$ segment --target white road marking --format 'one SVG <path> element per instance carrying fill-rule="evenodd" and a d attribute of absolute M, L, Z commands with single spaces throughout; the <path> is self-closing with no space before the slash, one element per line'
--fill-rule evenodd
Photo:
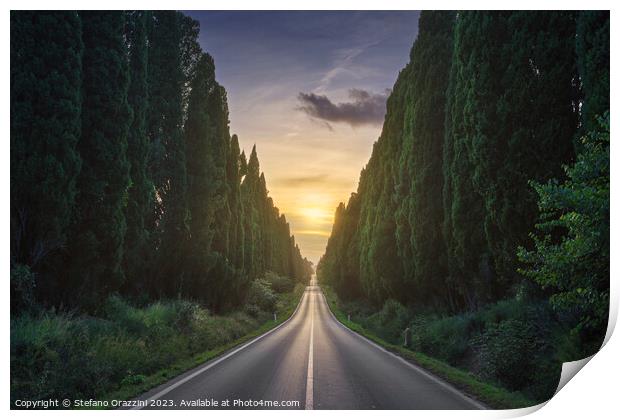
<path fill-rule="evenodd" d="M 311 298 L 310 309 L 311 322 L 310 335 L 309 347 L 308 366 L 307 374 L 306 395 L 305 410 L 313 410 L 313 347 L 314 325 L 314 305 L 316 294 L 312 294 L 308 297 Z"/>
<path fill-rule="evenodd" d="M 151 401 L 157 400 L 168 393 L 173 390 L 201 374 L 225 360 L 231 357 L 249 346 L 274 332 L 288 323 L 292 319 L 295 317 L 306 295 L 306 292 L 304 292 L 294 312 L 287 320 L 276 327 L 257 337 L 238 348 L 220 357 L 193 373 L 179 380 L 152 396 L 146 399 L 147 404 L 133 407 L 130 409 L 135 410 L 139 410 L 149 405 Z"/>

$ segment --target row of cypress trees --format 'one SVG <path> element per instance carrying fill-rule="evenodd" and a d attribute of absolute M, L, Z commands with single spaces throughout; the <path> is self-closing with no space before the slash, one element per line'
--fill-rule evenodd
<path fill-rule="evenodd" d="M 320 281 L 331 284 L 342 298 L 365 298 L 380 304 L 392 298 L 410 306 L 452 312 L 474 310 L 490 302 L 513 296 L 527 283 L 518 254 L 519 247 L 531 248 L 539 215 L 538 196 L 531 183 L 543 184 L 551 179 L 565 179 L 563 166 L 574 162 L 582 147 L 578 141 L 583 135 L 599 128 L 597 118 L 609 110 L 609 12 L 509 12 L 422 12 L 419 21 L 419 34 L 412 48 L 408 65 L 401 71 L 387 103 L 387 113 L 380 138 L 375 142 L 370 160 L 361 173 L 357 192 L 337 208 L 331 237 L 317 269 Z M 559 238 L 566 233 L 555 231 L 551 237 Z"/>
<path fill-rule="evenodd" d="M 235 136 L 230 136 L 226 92 L 216 81 L 213 59 L 198 46 L 199 23 L 177 11 L 100 11 L 68 12 L 11 12 L 11 275 L 14 311 L 29 303 L 97 309 L 101 300 L 113 292 L 149 299 L 183 296 L 202 301 L 218 311 L 241 303 L 249 281 L 270 270 L 303 282 L 309 279 L 310 263 L 302 257 L 284 215 L 280 215 L 269 195 L 254 147 L 248 162 Z"/>

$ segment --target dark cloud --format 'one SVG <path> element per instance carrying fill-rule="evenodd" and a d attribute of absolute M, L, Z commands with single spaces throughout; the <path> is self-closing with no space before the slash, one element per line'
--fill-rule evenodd
<path fill-rule="evenodd" d="M 365 90 L 357 89 L 350 89 L 349 94 L 350 102 L 333 103 L 327 96 L 300 92 L 298 98 L 301 104 L 298 109 L 304 112 L 311 117 L 328 122 L 343 122 L 355 126 L 367 124 L 372 125 L 382 125 L 386 110 L 386 103 L 389 92 L 388 90 L 382 93 L 371 93 Z"/>

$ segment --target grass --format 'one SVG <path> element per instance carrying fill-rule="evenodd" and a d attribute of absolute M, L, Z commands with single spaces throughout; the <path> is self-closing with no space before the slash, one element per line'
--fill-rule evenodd
<path fill-rule="evenodd" d="M 142 307 L 137 307 L 116 296 L 109 298 L 97 317 L 81 314 L 47 311 L 34 315 L 24 314 L 11 319 L 11 402 L 18 400 L 75 399 L 104 401 L 130 399 L 263 333 L 280 324 L 290 317 L 298 303 L 305 287 L 299 283 L 291 292 L 275 293 L 262 287 L 253 304 L 226 314 L 214 315 L 201 305 L 183 300 L 158 301 Z M 278 312 L 278 319 L 273 321 L 272 311 Z"/>
<path fill-rule="evenodd" d="M 463 392 L 493 409 L 509 409 L 529 407 L 537 404 L 537 402 L 530 400 L 518 392 L 512 392 L 491 384 L 483 382 L 470 373 L 452 366 L 446 363 L 419 352 L 413 351 L 404 347 L 390 343 L 353 321 L 349 321 L 342 309 L 337 296 L 329 286 L 321 286 L 332 312 L 343 325 L 376 343 L 388 350 L 423 368 L 450 383 Z"/>
<path fill-rule="evenodd" d="M 271 330 L 289 319 L 295 310 L 303 293 L 304 288 L 298 288 L 293 292 L 288 294 L 278 302 L 278 308 L 277 313 L 281 314 L 276 321 L 272 319 L 263 323 L 260 327 L 245 335 L 229 343 L 220 346 L 214 349 L 200 353 L 192 357 L 181 360 L 168 367 L 162 369 L 147 377 L 139 384 L 125 384 L 118 390 L 102 396 L 100 400 L 128 400 L 148 391 L 153 388 L 164 383 L 185 372 L 218 357 L 240 345 Z"/>

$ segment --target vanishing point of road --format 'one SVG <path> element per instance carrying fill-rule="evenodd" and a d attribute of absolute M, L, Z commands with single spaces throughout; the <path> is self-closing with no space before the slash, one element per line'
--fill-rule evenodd
<path fill-rule="evenodd" d="M 149 404 L 138 408 L 191 408 L 314 409 L 480 409 L 485 407 L 465 395 L 449 384 L 373 343 L 348 329 L 336 320 L 330 311 L 322 292 L 313 279 L 311 285 L 307 287 L 293 316 L 278 327 L 259 337 L 193 369 L 137 398 Z M 210 401 L 205 405 L 195 406 L 198 401 Z M 229 406 L 220 405 L 226 400 L 230 402 Z M 212 401 L 217 401 L 219 406 L 213 406 Z"/>

